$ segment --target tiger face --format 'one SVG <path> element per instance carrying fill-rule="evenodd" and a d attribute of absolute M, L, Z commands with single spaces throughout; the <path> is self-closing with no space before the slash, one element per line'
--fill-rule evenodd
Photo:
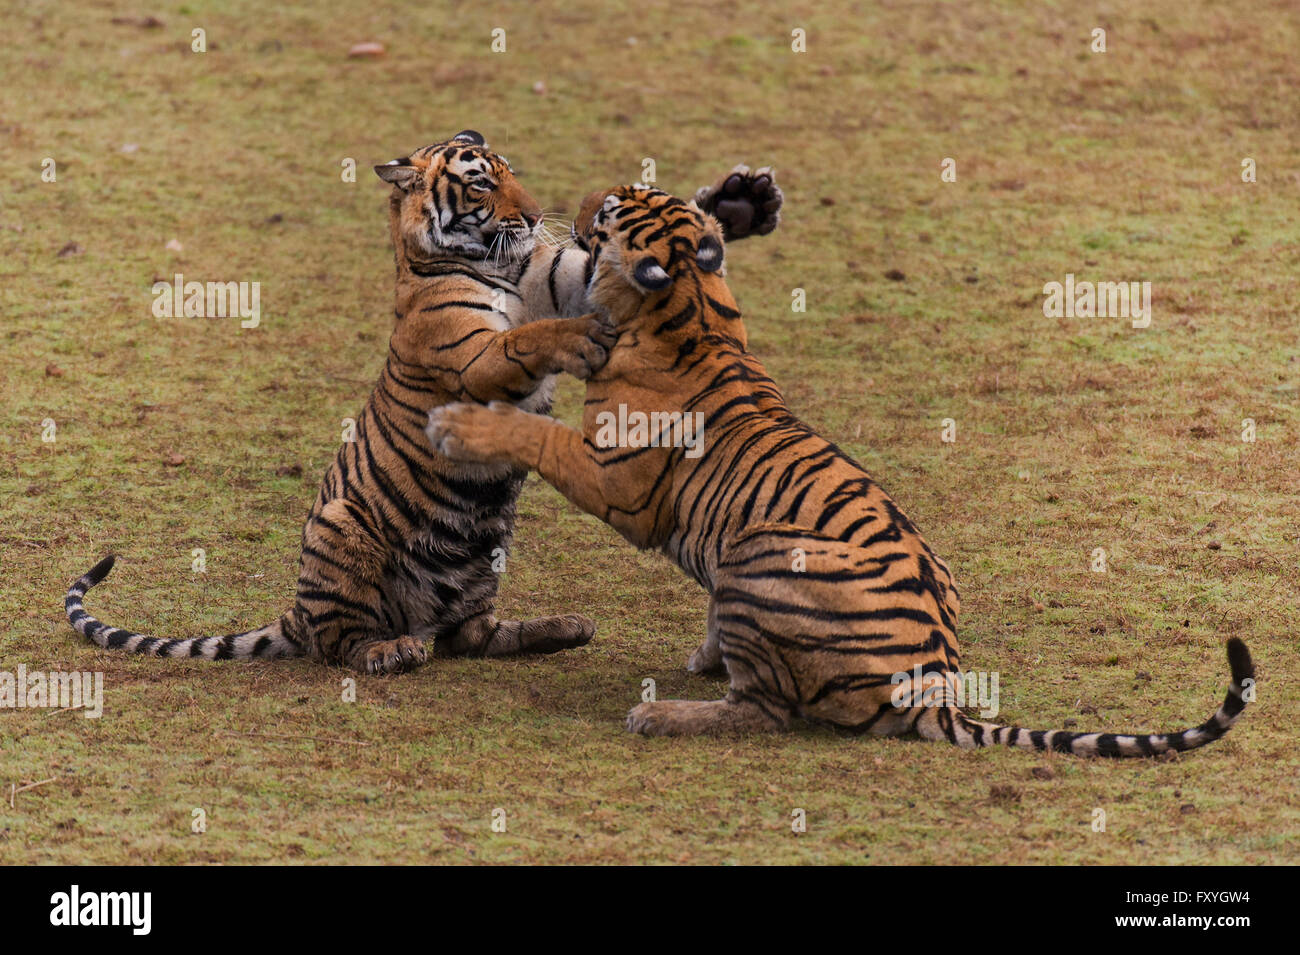
<path fill-rule="evenodd" d="M 641 184 L 594 193 L 585 198 L 573 226 L 574 241 L 591 255 L 591 272 L 588 288 L 588 300 L 609 310 L 616 316 L 636 312 L 645 297 L 665 290 L 687 274 L 709 273 L 724 276 L 724 247 L 721 228 L 714 218 L 701 212 L 693 201 L 689 202 Z"/>
<path fill-rule="evenodd" d="M 447 141 L 426 146 L 407 156 L 373 168 L 378 176 L 395 187 L 392 200 L 395 206 L 394 239 L 399 256 L 418 258 L 445 253 L 476 259 L 491 259 L 496 263 L 520 261 L 532 253 L 542 218 L 541 206 L 521 187 L 506 159 L 489 149 L 481 134 L 468 129 Z"/>

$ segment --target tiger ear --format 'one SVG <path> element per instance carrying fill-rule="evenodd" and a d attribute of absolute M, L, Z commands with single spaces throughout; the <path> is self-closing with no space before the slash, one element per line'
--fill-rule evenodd
<path fill-rule="evenodd" d="M 487 145 L 482 134 L 472 129 L 468 129 L 462 131 L 453 137 L 453 141 L 459 141 L 468 142 L 474 145 L 483 146 Z"/>
<path fill-rule="evenodd" d="M 404 157 L 399 159 L 395 159 L 386 164 L 373 166 L 375 173 L 383 180 L 396 186 L 404 191 L 408 190 L 418 177 L 420 171 L 416 166 L 412 165 L 409 157 Z"/>
<path fill-rule="evenodd" d="M 639 261 L 634 268 L 633 275 L 637 283 L 647 290 L 656 291 L 664 289 L 672 283 L 672 278 L 654 258 L 647 256 Z"/>
<path fill-rule="evenodd" d="M 615 190 L 607 189 L 593 192 L 584 197 L 580 204 L 578 212 L 572 224 L 572 229 L 575 235 L 585 237 L 591 228 L 596 214 L 603 208 L 604 200 Z"/>
<path fill-rule="evenodd" d="M 723 264 L 724 254 L 722 244 L 716 237 L 706 234 L 699 243 L 696 255 L 697 264 L 703 272 L 717 272 Z"/>

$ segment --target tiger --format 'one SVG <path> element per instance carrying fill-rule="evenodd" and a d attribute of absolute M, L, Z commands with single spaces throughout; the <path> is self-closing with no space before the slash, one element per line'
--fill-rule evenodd
<path fill-rule="evenodd" d="M 585 201 L 574 229 L 589 250 L 593 267 L 587 299 L 609 310 L 618 337 L 606 363 L 587 379 L 582 429 L 503 403 L 451 403 L 432 410 L 427 431 L 431 445 L 452 460 L 532 468 L 580 509 L 603 520 L 640 549 L 659 549 L 709 593 L 706 637 L 687 662 L 691 673 L 724 673 L 730 684 L 725 698 L 714 701 L 663 700 L 639 703 L 627 716 L 629 731 L 654 736 L 787 731 L 797 719 L 854 733 L 916 735 L 970 749 L 997 745 L 1086 756 L 1134 757 L 1194 749 L 1224 736 L 1253 696 L 1254 668 L 1247 646 L 1235 637 L 1226 642 L 1232 685 L 1217 712 L 1202 725 L 1171 734 L 1125 735 L 1061 730 L 1033 731 L 967 717 L 960 705 L 960 665 L 956 626 L 961 601 L 951 572 L 892 498 L 849 456 L 794 416 L 760 360 L 749 351 L 742 316 L 725 280 L 723 235 L 716 220 L 692 203 L 652 188 L 629 186 L 594 194 Z M 618 441 L 614 421 L 628 424 Z"/>
<path fill-rule="evenodd" d="M 68 588 L 64 609 L 72 627 L 101 647 L 157 656 L 232 659 L 303 657 L 372 674 L 397 673 L 425 664 L 429 646 L 440 656 L 489 656 L 553 652 L 585 644 L 595 635 L 595 622 L 575 613 L 520 621 L 500 620 L 493 613 L 501 563 L 508 552 L 523 471 L 504 465 L 461 464 L 433 453 L 421 432 L 431 407 L 453 400 L 504 400 L 538 413 L 549 410 L 555 375 L 562 370 L 583 378 L 605 361 L 610 334 L 585 303 L 587 254 L 542 243 L 543 211 L 480 133 L 469 129 L 373 169 L 390 186 L 389 218 L 396 268 L 395 323 L 384 368 L 356 422 L 353 440 L 343 443 L 327 471 L 303 528 L 295 603 L 274 622 L 237 634 L 168 639 L 103 624 L 84 610 L 84 594 L 108 576 L 117 557 L 110 553 Z M 782 196 L 769 168 L 738 166 L 700 194 L 732 223 L 734 237 L 767 234 L 779 221 Z"/>

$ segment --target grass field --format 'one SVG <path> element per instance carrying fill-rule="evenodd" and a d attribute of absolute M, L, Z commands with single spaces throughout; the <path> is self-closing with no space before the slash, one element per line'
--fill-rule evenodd
<path fill-rule="evenodd" d="M 1121 5 L 904 3 L 748 4 L 742 18 L 671 3 L 602 4 L 328 3 L 284 13 L 252 0 L 139 5 L 4 2 L 8 39 L 0 49 L 0 670 L 102 670 L 105 714 L 0 709 L 0 861 L 15 862 L 1295 863 L 1300 857 L 1297 624 L 1300 460 L 1300 15 L 1289 1 Z M 1207 718 L 1226 688 L 1225 638 L 1244 637 L 1259 666 L 1259 699 L 1225 741 L 1176 759 L 1107 762 L 800 731 L 779 737 L 675 740 L 632 738 L 621 724 L 649 676 L 661 697 L 716 698 L 723 686 L 682 670 L 705 627 L 705 595 L 659 555 L 640 553 L 530 477 L 500 605 L 506 616 L 583 611 L 601 622 L 589 647 L 546 658 L 439 662 L 400 678 L 357 677 L 356 703 L 342 702 L 343 672 L 308 663 L 212 664 L 110 655 L 77 638 L 61 615 L 66 584 L 111 549 L 123 560 L 86 604 L 105 621 L 174 637 L 244 629 L 277 617 L 293 597 L 300 528 L 320 478 L 382 364 L 393 312 L 385 191 L 368 167 L 467 127 L 483 131 L 546 207 L 572 213 L 587 190 L 634 180 L 653 157 L 660 187 L 688 193 L 740 161 L 775 164 L 788 200 L 779 232 L 729 249 L 729 276 L 758 352 L 798 414 L 857 458 L 895 497 L 951 565 L 963 592 L 963 665 L 1001 673 L 1001 719 L 1037 728 L 1171 731 Z M 261 327 L 229 319 L 155 319 L 151 283 L 181 271 L 188 279 L 261 282 Z M 1141 330 L 1122 318 L 1044 318 L 1044 283 L 1149 280 L 1153 321 Z M 581 385 L 563 381 L 556 413 L 576 421 Z M 383 58 L 348 59 L 350 45 L 383 42 Z M 191 52 L 191 29 L 206 30 L 207 52 Z M 1089 51 L 1095 27 L 1106 29 L 1106 53 Z M 807 52 L 791 51 L 792 29 L 806 30 Z M 506 29 L 506 53 L 490 50 L 495 27 Z M 956 182 L 940 181 L 943 159 L 956 160 Z"/>

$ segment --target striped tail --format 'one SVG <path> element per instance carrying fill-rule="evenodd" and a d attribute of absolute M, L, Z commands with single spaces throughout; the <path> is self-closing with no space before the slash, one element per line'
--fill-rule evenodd
<path fill-rule="evenodd" d="M 273 623 L 244 633 L 183 639 L 170 639 L 148 636 L 106 625 L 89 615 L 83 608 L 82 599 L 87 591 L 105 579 L 113 567 L 116 557 L 110 554 L 72 584 L 65 599 L 66 615 L 74 629 L 103 648 L 157 656 L 206 658 L 215 660 L 261 658 L 266 659 L 304 655 L 301 646 L 286 633 L 290 611 Z"/>
<path fill-rule="evenodd" d="M 1108 733 L 1079 733 L 1060 730 L 1032 731 L 973 720 L 952 706 L 931 707 L 917 723 L 917 731 L 927 739 L 946 740 L 962 748 L 972 748 L 1001 745 L 1036 751 L 1050 750 L 1084 756 L 1143 757 L 1198 748 L 1223 737 L 1239 718 L 1246 706 L 1243 685 L 1254 680 L 1255 670 L 1248 648 L 1242 640 L 1233 637 L 1226 644 L 1232 682 L 1224 701 L 1214 715 L 1201 725 L 1172 734 L 1123 735 Z"/>

